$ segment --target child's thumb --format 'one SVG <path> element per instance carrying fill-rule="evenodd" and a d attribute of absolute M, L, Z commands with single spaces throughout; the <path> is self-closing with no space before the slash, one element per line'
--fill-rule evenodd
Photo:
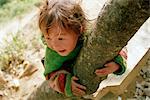
<path fill-rule="evenodd" d="M 104 64 L 105 67 L 109 66 L 108 62 L 107 64 Z"/>
<path fill-rule="evenodd" d="M 74 80 L 78 80 L 78 78 L 74 76 L 71 78 Z"/>

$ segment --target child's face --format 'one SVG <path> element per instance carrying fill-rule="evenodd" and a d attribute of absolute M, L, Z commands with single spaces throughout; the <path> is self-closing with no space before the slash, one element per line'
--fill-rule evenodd
<path fill-rule="evenodd" d="M 52 27 L 52 28 L 48 30 L 48 34 L 44 34 L 44 37 L 46 41 L 48 47 L 52 49 L 58 53 L 58 54 L 62 56 L 66 56 L 72 51 L 73 51 L 76 46 L 78 39 L 79 35 L 74 32 L 74 31 L 67 29 L 60 29 L 57 25 L 56 27 Z"/>

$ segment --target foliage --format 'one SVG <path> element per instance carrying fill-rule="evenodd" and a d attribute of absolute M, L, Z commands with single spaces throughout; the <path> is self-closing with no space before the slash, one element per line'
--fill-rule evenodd
<path fill-rule="evenodd" d="M 0 6 L 1 8 L 4 4 L 8 3 L 9 0 L 0 0 Z"/>
<path fill-rule="evenodd" d="M 4 39 L 3 43 L 4 42 L 2 47 L 0 47 L 0 66 L 2 67 L 1 69 L 5 70 L 9 68 L 10 66 L 10 64 L 18 64 L 22 62 L 23 60 L 23 55 L 25 50 L 27 46 L 26 43 L 23 38 L 21 34 L 18 33 L 14 35 L 12 34 L 11 33 L 9 38 L 8 36 L 5 38 Z"/>
<path fill-rule="evenodd" d="M 0 22 L 4 22 L 9 20 L 15 17 L 24 13 L 32 10 L 35 4 L 39 2 L 41 0 L 0 0 Z"/>

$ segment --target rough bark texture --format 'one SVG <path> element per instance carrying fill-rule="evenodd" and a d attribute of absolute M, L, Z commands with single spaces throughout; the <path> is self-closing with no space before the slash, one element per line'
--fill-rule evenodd
<path fill-rule="evenodd" d="M 39 87 L 29 96 L 28 100 L 86 100 L 84 98 L 80 97 L 67 97 L 62 94 L 60 94 L 49 88 L 48 83 L 46 80 L 44 83 L 43 81 L 43 84 Z"/>
<path fill-rule="evenodd" d="M 99 83 L 106 77 L 96 77 L 95 73 L 94 72 L 97 68 L 101 68 L 106 62 L 112 60 L 118 53 L 121 49 L 123 47 L 127 44 L 128 40 L 132 37 L 149 16 L 149 0 L 110 0 L 112 1 L 108 2 L 106 6 L 105 5 L 97 20 L 97 24 L 96 28 L 88 38 L 84 45 L 83 49 L 81 51 L 80 55 L 74 68 L 76 68 L 75 69 L 80 80 L 83 85 L 87 86 L 87 94 L 89 94 L 95 92 L 98 87 Z"/>
<path fill-rule="evenodd" d="M 127 42 L 134 34 L 146 20 L 149 16 L 149 0 L 111 0 L 111 1 L 107 3 L 104 7 L 97 20 L 97 26 L 95 30 L 89 35 L 87 41 L 84 42 L 84 46 L 82 49 L 75 66 L 74 65 L 74 69 L 77 73 L 78 78 L 79 77 L 81 84 L 87 86 L 87 94 L 90 94 L 96 91 L 100 82 L 107 77 L 97 77 L 94 73 L 95 69 L 100 68 L 101 68 L 106 61 L 109 61 L 115 57 L 121 49 L 121 48 L 127 44 Z M 31 95 L 30 100 L 67 100 L 77 100 L 83 99 L 79 98 L 75 98 L 75 97 L 71 98 L 67 98 L 62 95 L 58 94 L 57 93 L 53 91 L 48 89 L 46 82 L 44 82 L 37 90 L 36 92 Z"/>

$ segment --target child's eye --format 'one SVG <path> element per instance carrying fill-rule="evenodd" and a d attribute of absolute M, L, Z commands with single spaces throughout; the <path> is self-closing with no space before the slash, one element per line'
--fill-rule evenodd
<path fill-rule="evenodd" d="M 58 38 L 58 40 L 63 40 L 63 38 Z"/>
<path fill-rule="evenodd" d="M 50 38 L 46 38 L 48 40 L 52 40 Z"/>

